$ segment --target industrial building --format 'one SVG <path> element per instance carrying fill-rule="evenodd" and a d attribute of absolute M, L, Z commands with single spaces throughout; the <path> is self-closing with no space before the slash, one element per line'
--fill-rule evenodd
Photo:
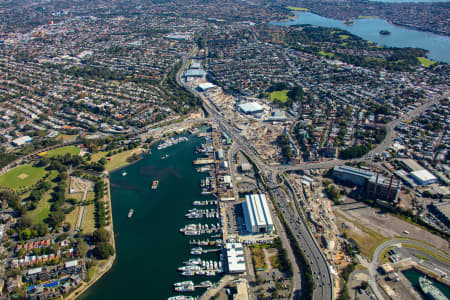
<path fill-rule="evenodd" d="M 190 69 L 186 71 L 184 75 L 186 77 L 202 77 L 206 75 L 206 72 L 202 69 Z"/>
<path fill-rule="evenodd" d="M 221 148 L 217 150 L 216 154 L 217 160 L 223 160 L 224 158 L 223 148 L 222 150 Z"/>
<path fill-rule="evenodd" d="M 361 186 L 365 186 L 367 181 L 373 176 L 375 175 L 375 173 L 370 171 L 365 170 L 344 165 L 342 166 L 338 166 L 334 167 L 333 172 L 334 177 L 335 177 L 339 180 L 344 182 L 348 182 Z"/>
<path fill-rule="evenodd" d="M 245 114 L 256 114 L 264 112 L 264 109 L 259 103 L 255 102 L 248 102 L 250 103 L 239 104 L 238 106 L 239 110 Z"/>
<path fill-rule="evenodd" d="M 245 256 L 243 247 L 242 243 L 234 242 L 226 242 L 225 245 L 226 254 L 227 258 L 228 272 L 232 274 L 241 273 L 246 272 Z"/>
<path fill-rule="evenodd" d="M 388 201 L 397 201 L 398 197 L 401 187 L 401 183 L 392 177 L 388 178 L 378 174 L 370 177 L 367 183 L 366 190 L 367 194 L 369 198 L 378 199 L 382 199 Z"/>
<path fill-rule="evenodd" d="M 266 233 L 273 232 L 274 227 L 269 207 L 267 203 L 266 195 L 262 194 L 254 194 L 250 195 L 246 195 L 246 200 L 243 204 L 244 215 L 247 231 L 253 233 Z"/>
<path fill-rule="evenodd" d="M 212 89 L 216 88 L 217 86 L 209 82 L 205 83 L 202 83 L 198 85 L 198 90 L 202 91 L 202 92 Z"/>
<path fill-rule="evenodd" d="M 414 171 L 410 173 L 410 175 L 418 185 L 429 185 L 435 183 L 439 182 L 438 181 L 437 177 L 436 177 L 431 173 L 427 170 L 423 169 L 422 170 Z"/>
<path fill-rule="evenodd" d="M 374 199 L 378 199 L 390 201 L 397 201 L 401 186 L 401 182 L 392 176 L 389 178 L 374 172 L 357 168 L 346 166 L 336 166 L 333 170 L 333 176 L 338 180 L 345 182 L 349 182 L 355 185 L 361 186 L 367 194 L 368 197 Z"/>

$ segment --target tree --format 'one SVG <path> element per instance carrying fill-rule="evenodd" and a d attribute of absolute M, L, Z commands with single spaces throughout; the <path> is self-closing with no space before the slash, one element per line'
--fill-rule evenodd
<path fill-rule="evenodd" d="M 57 210 L 55 211 L 50 213 L 49 217 L 48 218 L 48 224 L 54 228 L 58 227 L 64 220 L 65 218 L 64 212 L 61 210 Z"/>
<path fill-rule="evenodd" d="M 84 241 L 80 239 L 78 242 L 77 246 L 78 252 L 80 256 L 81 257 L 85 257 L 88 251 L 88 244 Z"/>
<path fill-rule="evenodd" d="M 106 259 L 110 257 L 110 256 L 114 254 L 114 250 L 111 244 L 104 242 L 102 243 L 98 243 L 94 249 L 93 251 L 93 255 L 98 259 Z"/>
<path fill-rule="evenodd" d="M 93 237 L 92 237 L 94 242 L 97 243 L 109 242 L 110 238 L 110 232 L 103 228 L 102 228 L 95 230 L 93 233 Z"/>
<path fill-rule="evenodd" d="M 27 240 L 31 238 L 32 236 L 31 230 L 30 229 L 26 229 L 21 232 L 20 233 L 20 239 L 23 240 Z"/>
<path fill-rule="evenodd" d="M 45 236 L 48 232 L 48 226 L 46 224 L 42 223 L 38 223 L 36 226 L 36 229 L 39 236 Z"/>

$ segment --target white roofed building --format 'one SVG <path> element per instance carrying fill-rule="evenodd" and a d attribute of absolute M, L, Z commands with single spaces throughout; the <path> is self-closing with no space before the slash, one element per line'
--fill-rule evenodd
<path fill-rule="evenodd" d="M 263 106 L 256 102 L 248 102 L 250 103 L 239 104 L 238 106 L 239 110 L 246 114 L 255 114 L 264 112 L 264 110 Z"/>
<path fill-rule="evenodd" d="M 253 194 L 251 195 L 246 195 L 246 200 L 243 204 L 243 208 L 245 221 L 247 230 L 252 233 L 268 233 L 273 232 L 274 228 L 273 222 L 265 194 Z"/>
<path fill-rule="evenodd" d="M 438 181 L 437 177 L 436 177 L 431 173 L 427 170 L 423 169 L 424 170 L 415 171 L 411 172 L 410 175 L 416 182 L 419 185 L 429 185 L 433 183 L 437 183 Z"/>
<path fill-rule="evenodd" d="M 238 273 L 242 273 L 246 271 L 245 255 L 242 243 L 234 242 L 226 242 L 225 245 L 227 258 L 228 268 L 228 272 L 232 274 Z"/>

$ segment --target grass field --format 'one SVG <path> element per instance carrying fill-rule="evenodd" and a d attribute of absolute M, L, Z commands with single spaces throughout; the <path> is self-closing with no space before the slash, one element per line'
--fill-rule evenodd
<path fill-rule="evenodd" d="M 358 19 L 370 19 L 379 18 L 377 16 L 358 16 Z"/>
<path fill-rule="evenodd" d="M 138 148 L 134 149 L 122 152 L 115 155 L 111 156 L 111 160 L 108 161 L 105 166 L 106 170 L 110 171 L 119 168 L 128 164 L 128 162 L 126 161 L 128 157 L 132 156 L 133 153 L 139 154 L 142 152 L 142 148 Z"/>
<path fill-rule="evenodd" d="M 79 206 L 76 206 L 74 210 L 73 210 L 68 214 L 67 214 L 65 218 L 65 222 L 70 224 L 72 229 L 76 229 L 75 228 L 77 220 L 77 218 L 79 210 Z"/>
<path fill-rule="evenodd" d="M 81 202 L 83 197 L 83 193 L 75 193 L 69 194 L 67 193 L 66 195 L 66 199 L 74 199 L 78 202 Z"/>
<path fill-rule="evenodd" d="M 275 91 L 270 93 L 270 100 L 272 101 L 276 99 L 278 99 L 280 101 L 284 102 L 288 101 L 288 98 L 287 93 L 290 91 L 288 90 L 284 90 L 280 91 Z"/>
<path fill-rule="evenodd" d="M 93 192 L 88 192 L 87 201 L 94 200 L 95 198 L 95 193 Z"/>
<path fill-rule="evenodd" d="M 423 247 L 413 244 L 406 243 L 402 243 L 402 245 L 403 247 L 408 248 L 419 250 L 441 261 L 447 264 L 450 264 L 450 260 L 446 259 L 446 258 L 436 254 L 433 252 Z"/>
<path fill-rule="evenodd" d="M 252 248 L 252 256 L 255 270 L 265 268 L 266 266 L 265 261 L 265 257 L 264 252 L 262 248 Z"/>
<path fill-rule="evenodd" d="M 91 156 L 91 161 L 95 162 L 99 160 L 104 157 L 106 157 L 106 154 L 109 152 L 103 151 L 98 151 L 100 152 L 93 153 Z"/>
<path fill-rule="evenodd" d="M 339 35 L 339 37 L 343 40 L 345 40 L 349 38 L 351 36 L 347 35 Z"/>
<path fill-rule="evenodd" d="M 436 62 L 429 59 L 425 57 L 417 57 L 417 58 L 422 65 L 427 68 L 428 68 L 433 65 L 437 63 Z"/>
<path fill-rule="evenodd" d="M 53 157 L 59 155 L 64 155 L 68 153 L 71 155 L 77 155 L 79 154 L 81 150 L 79 147 L 72 145 L 71 146 L 67 146 L 59 148 L 54 149 L 47 152 L 47 156 L 49 157 Z"/>
<path fill-rule="evenodd" d="M 329 58 L 333 58 L 334 56 L 334 54 L 329 52 L 322 51 L 318 51 L 318 54 L 322 56 L 325 56 Z"/>
<path fill-rule="evenodd" d="M 346 235 L 348 239 L 352 239 L 357 245 L 362 255 L 364 255 L 369 261 L 373 258 L 373 253 L 378 246 L 383 243 L 390 239 L 370 229 L 352 221 L 345 217 L 340 213 L 336 212 L 336 216 L 338 217 L 338 224 L 341 229 Z M 348 224 L 352 224 L 352 227 L 344 229 L 342 225 L 343 221 Z"/>
<path fill-rule="evenodd" d="M 0 177 L 0 186 L 13 189 L 18 189 L 23 187 L 27 187 L 36 183 L 45 176 L 46 172 L 47 173 L 43 167 L 34 167 L 30 164 L 26 165 L 23 165 L 15 168 L 9 171 Z"/>
<path fill-rule="evenodd" d="M 51 198 L 51 193 L 53 192 L 53 188 L 43 195 L 38 205 L 29 215 L 33 221 L 34 224 L 42 223 L 48 216 L 50 212 L 51 204 L 50 200 Z"/>
<path fill-rule="evenodd" d="M 286 9 L 292 10 L 295 11 L 302 11 L 306 12 L 310 11 L 309 9 L 300 7 L 287 6 Z"/>
<path fill-rule="evenodd" d="M 78 135 L 72 135 L 62 134 L 58 136 L 64 141 L 68 141 L 73 139 Z"/>
<path fill-rule="evenodd" d="M 94 216 L 95 210 L 95 206 L 94 204 L 90 204 L 85 207 L 84 218 L 83 216 L 82 227 L 83 233 L 92 233 L 94 230 L 95 232 L 95 214 Z"/>

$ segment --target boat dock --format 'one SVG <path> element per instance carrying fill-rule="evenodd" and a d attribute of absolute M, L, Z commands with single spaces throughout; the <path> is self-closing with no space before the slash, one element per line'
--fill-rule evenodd
<path fill-rule="evenodd" d="M 213 159 L 205 158 L 207 159 L 198 159 L 193 161 L 193 164 L 196 165 L 197 165 L 214 164 L 215 160 Z"/>

